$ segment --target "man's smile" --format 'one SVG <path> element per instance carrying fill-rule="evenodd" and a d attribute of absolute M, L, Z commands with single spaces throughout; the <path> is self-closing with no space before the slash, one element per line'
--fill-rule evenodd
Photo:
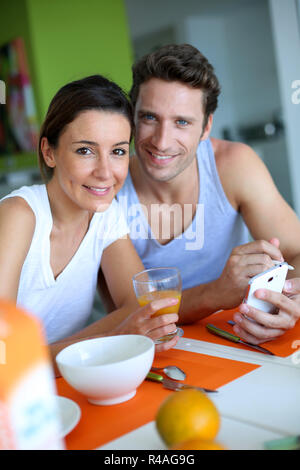
<path fill-rule="evenodd" d="M 148 149 L 148 153 L 150 156 L 152 161 L 157 164 L 165 164 L 172 160 L 178 156 L 178 154 L 172 155 L 165 155 L 152 152 L 149 150 Z"/>

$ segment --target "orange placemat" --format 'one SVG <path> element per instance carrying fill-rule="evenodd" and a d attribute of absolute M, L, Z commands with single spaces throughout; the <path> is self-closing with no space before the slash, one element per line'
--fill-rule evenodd
<path fill-rule="evenodd" d="M 155 419 L 158 408 L 162 401 L 171 393 L 177 393 L 164 389 L 163 385 L 145 380 L 138 389 L 135 397 L 128 401 L 120 404 L 109 406 L 98 406 L 90 404 L 84 397 L 69 386 L 62 377 L 56 381 L 58 394 L 73 400 L 80 406 L 82 414 L 80 422 L 76 427 L 66 438 L 66 447 L 70 450 L 89 450 L 100 446 Z M 159 366 L 175 364 L 182 368 L 187 374 L 186 383 L 211 388 L 218 388 L 235 379 L 250 372 L 260 366 L 200 354 L 172 349 L 166 352 L 158 354 L 153 364 Z"/>
<path fill-rule="evenodd" d="M 232 342 L 212 334 L 206 329 L 206 324 L 210 323 L 222 329 L 234 334 L 233 327 L 226 322 L 229 320 L 233 320 L 233 314 L 239 310 L 237 309 L 233 309 L 231 310 L 225 310 L 211 315 L 192 325 L 183 325 L 182 327 L 184 331 L 184 337 L 234 347 L 241 349 L 248 349 L 253 351 L 251 348 Z M 286 357 L 292 354 L 296 349 L 291 347 L 294 341 L 300 338 L 300 320 L 293 329 L 289 330 L 282 336 L 274 340 L 262 343 L 261 346 L 265 347 L 279 357 Z"/>

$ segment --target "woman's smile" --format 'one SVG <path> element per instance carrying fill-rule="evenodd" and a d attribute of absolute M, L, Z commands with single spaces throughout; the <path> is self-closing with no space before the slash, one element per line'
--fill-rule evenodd
<path fill-rule="evenodd" d="M 112 188 L 112 186 L 104 187 L 99 187 L 83 185 L 83 187 L 91 194 L 100 197 L 106 196 Z"/>

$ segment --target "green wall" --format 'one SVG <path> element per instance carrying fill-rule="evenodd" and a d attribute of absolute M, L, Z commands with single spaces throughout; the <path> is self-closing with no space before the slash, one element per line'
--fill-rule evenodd
<path fill-rule="evenodd" d="M 0 46 L 19 36 L 23 37 L 25 41 L 27 52 L 27 54 L 32 66 L 31 45 L 29 27 L 27 19 L 27 11 L 26 0 L 0 0 L 0 15 L 1 19 L 0 34 Z"/>
<path fill-rule="evenodd" d="M 0 0 L 0 15 L 1 19 L 0 36 L 0 46 L 18 37 L 22 37 L 24 39 L 30 71 L 34 89 L 36 89 L 36 77 L 35 72 L 31 38 L 28 20 L 26 0 Z M 36 95 L 36 100 L 39 100 Z"/>
<path fill-rule="evenodd" d="M 1 18 L 0 39 L 0 46 L 14 38 L 20 36 L 24 37 L 36 103 L 39 123 L 42 122 L 51 99 L 58 89 L 69 81 L 93 74 L 100 73 L 115 81 L 127 91 L 131 83 L 131 74 L 132 52 L 125 9 L 123 0 L 0 0 L 0 14 Z"/>
<path fill-rule="evenodd" d="M 35 60 L 37 76 L 36 75 L 40 108 L 40 112 L 44 114 L 53 95 L 66 82 L 92 74 L 99 73 L 108 76 L 126 89 L 130 87 L 132 54 L 123 0 L 27 0 L 28 19 L 31 36 L 33 53 Z"/>

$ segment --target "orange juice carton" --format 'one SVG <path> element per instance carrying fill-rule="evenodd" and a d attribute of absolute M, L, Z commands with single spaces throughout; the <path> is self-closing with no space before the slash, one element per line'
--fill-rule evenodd
<path fill-rule="evenodd" d="M 64 450 L 64 442 L 60 437 L 60 422 L 56 403 L 54 375 L 42 329 L 38 320 L 32 315 L 17 307 L 11 302 L 0 300 L 0 449 L 39 450 Z"/>

